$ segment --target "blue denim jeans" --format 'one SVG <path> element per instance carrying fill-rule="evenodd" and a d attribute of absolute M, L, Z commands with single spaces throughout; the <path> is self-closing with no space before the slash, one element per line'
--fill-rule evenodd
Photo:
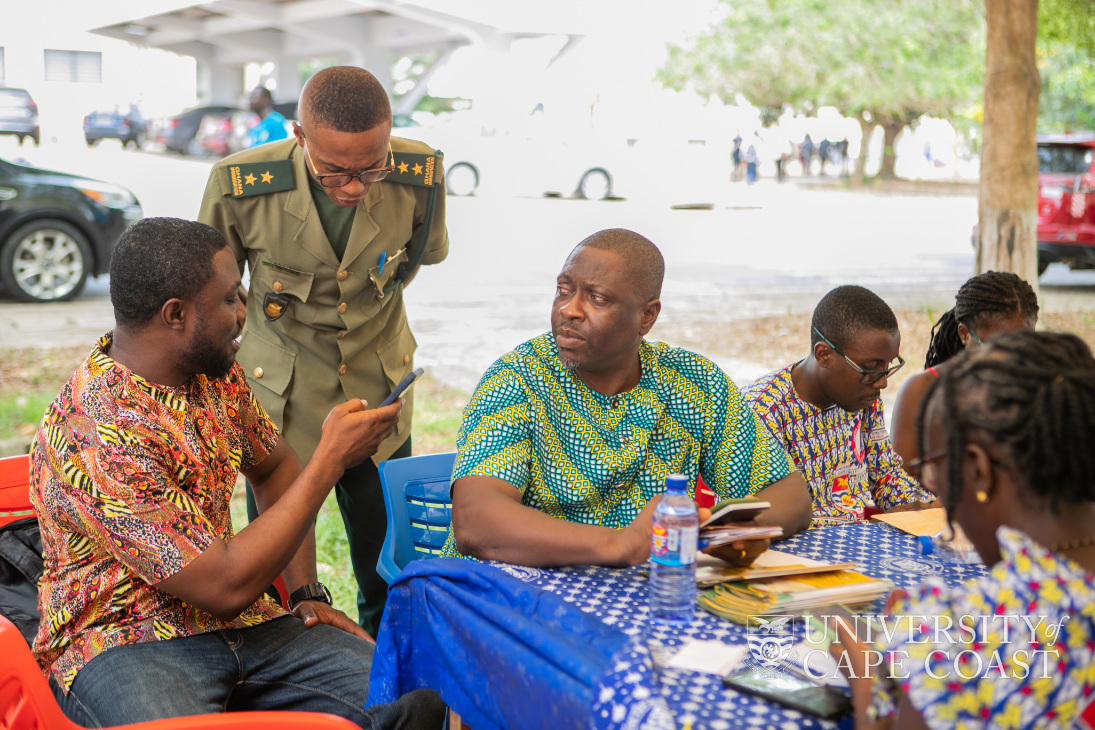
<path fill-rule="evenodd" d="M 364 728 L 441 728 L 445 715 L 444 704 L 433 690 L 416 690 L 394 702 L 365 710 L 374 645 L 325 624 L 307 629 L 297 617 L 285 616 L 257 626 L 239 630 L 224 630 L 194 636 L 114 647 L 93 658 L 78 674 L 67 696 L 51 678 L 50 684 L 63 711 L 71 720 L 86 727 L 95 728 L 198 714 L 253 710 L 286 710 L 324 712 L 344 717 Z"/>

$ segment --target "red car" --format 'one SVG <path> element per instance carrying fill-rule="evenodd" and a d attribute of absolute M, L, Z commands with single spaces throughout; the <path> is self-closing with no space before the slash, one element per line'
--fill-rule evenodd
<path fill-rule="evenodd" d="M 1066 263 L 1070 269 L 1095 269 L 1095 133 L 1038 136 L 1039 186 L 1037 238 L 1039 247 L 1038 271 L 1040 275 L 1052 262 Z"/>

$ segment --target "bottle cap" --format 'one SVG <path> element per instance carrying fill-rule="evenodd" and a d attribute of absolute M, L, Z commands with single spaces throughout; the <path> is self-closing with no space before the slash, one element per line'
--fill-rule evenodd
<path fill-rule="evenodd" d="M 674 474 L 666 476 L 665 484 L 667 492 L 686 492 L 689 484 L 689 479 L 687 476 L 679 474 Z"/>

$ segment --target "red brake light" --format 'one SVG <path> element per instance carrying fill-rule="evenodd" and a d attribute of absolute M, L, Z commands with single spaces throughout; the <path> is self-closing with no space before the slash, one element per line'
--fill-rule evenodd
<path fill-rule="evenodd" d="M 86 126 L 88 124 L 89 116 L 85 116 L 83 120 L 83 122 Z"/>

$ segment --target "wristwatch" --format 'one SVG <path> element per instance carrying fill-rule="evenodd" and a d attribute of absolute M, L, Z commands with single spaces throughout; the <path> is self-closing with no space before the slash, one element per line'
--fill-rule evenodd
<path fill-rule="evenodd" d="M 322 602 L 332 606 L 333 602 L 331 594 L 325 585 L 319 582 L 315 582 L 305 585 L 297 589 L 290 594 L 287 601 L 289 610 L 292 611 L 298 603 L 308 600 Z"/>

